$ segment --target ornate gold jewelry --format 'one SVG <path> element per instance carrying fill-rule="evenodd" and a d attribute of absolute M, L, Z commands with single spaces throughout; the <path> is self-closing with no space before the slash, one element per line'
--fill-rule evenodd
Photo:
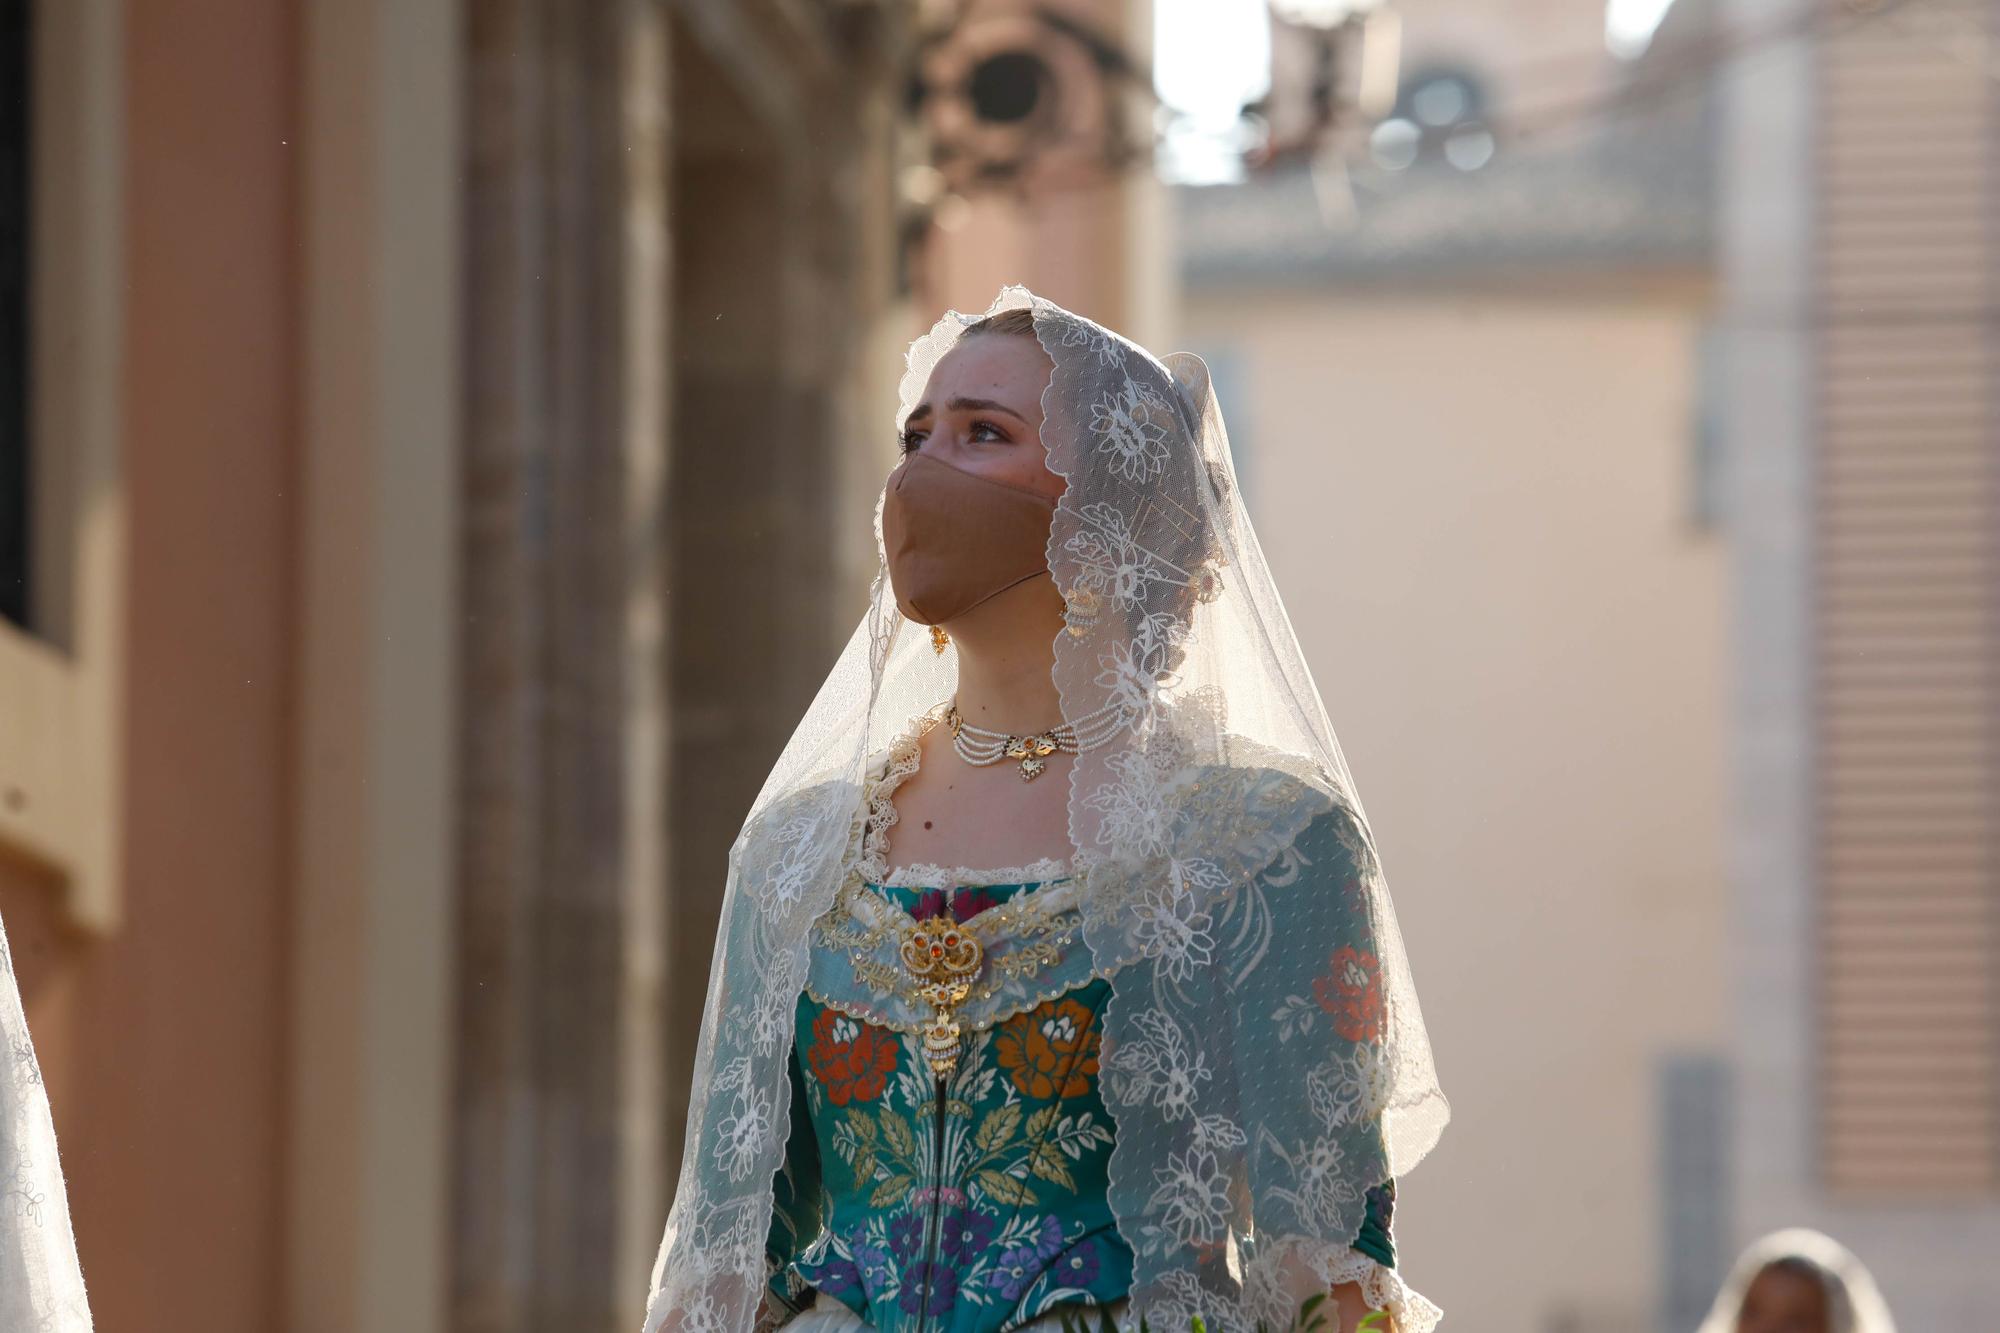
<path fill-rule="evenodd" d="M 1023 779 L 1030 781 L 1044 770 L 1046 757 L 1056 752 L 1059 747 L 1055 736 L 1049 732 L 1022 738 L 1012 738 L 1004 750 L 1007 757 L 1019 760 Z"/>
<path fill-rule="evenodd" d="M 935 655 L 942 655 L 949 644 L 948 635 L 941 625 L 931 625 L 930 630 L 930 636 Z"/>
<path fill-rule="evenodd" d="M 1067 632 L 1073 637 L 1083 637 L 1096 623 L 1102 601 L 1096 592 L 1087 588 L 1075 588 L 1065 595 L 1065 622 Z"/>
<path fill-rule="evenodd" d="M 962 1032 L 955 1013 L 967 997 L 984 956 L 984 947 L 973 933 L 959 925 L 932 919 L 905 927 L 899 951 L 901 963 L 916 984 L 916 994 L 932 1006 L 933 1016 L 923 1029 L 923 1049 L 936 1077 L 947 1080 L 956 1068 Z"/>
<path fill-rule="evenodd" d="M 1083 717 L 1077 724 L 1064 723 L 1040 733 L 1017 735 L 977 727 L 965 721 L 953 701 L 946 707 L 945 720 L 952 733 L 954 749 L 964 761 L 975 766 L 987 766 L 1005 758 L 1018 760 L 1022 781 L 1031 781 L 1045 771 L 1047 757 L 1058 752 L 1076 753 L 1098 746 L 1123 724 L 1124 718 L 1116 704 L 1108 704 Z"/>

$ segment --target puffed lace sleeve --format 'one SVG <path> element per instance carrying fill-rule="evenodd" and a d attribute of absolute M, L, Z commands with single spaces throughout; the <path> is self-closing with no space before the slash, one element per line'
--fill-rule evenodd
<path fill-rule="evenodd" d="M 1238 1046 L 1259 1053 L 1251 1077 L 1237 1054 L 1244 1126 L 1249 1129 L 1251 1170 L 1264 1176 L 1259 1198 L 1280 1201 L 1282 1217 L 1259 1217 L 1259 1225 L 1300 1241 L 1282 1284 L 1294 1294 L 1354 1282 L 1372 1309 L 1388 1310 L 1398 1333 L 1430 1333 L 1442 1317 L 1439 1307 L 1409 1287 L 1398 1271 L 1392 1228 L 1395 1188 L 1381 1136 L 1381 1089 L 1387 1084 L 1383 1048 L 1390 1028 L 1366 886 L 1373 869 L 1372 850 L 1351 813 L 1338 807 L 1317 816 L 1256 884 L 1268 929 L 1268 950 L 1260 964 L 1261 984 L 1241 992 L 1235 1018 Z M 1328 1235 L 1336 1218 L 1353 1217 L 1359 1208 L 1360 1228 L 1344 1236 Z"/>

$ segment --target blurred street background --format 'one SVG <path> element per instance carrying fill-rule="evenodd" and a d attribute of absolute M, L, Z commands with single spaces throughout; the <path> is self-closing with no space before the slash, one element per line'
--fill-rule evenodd
<path fill-rule="evenodd" d="M 1455 1122 L 1402 1190 L 1396 1233 L 1407 1277 L 1471 1333 L 1689 1333 L 1742 1242 L 1779 1225 L 1821 1226 L 1860 1253 L 1909 1333 L 2000 1329 L 2000 2 L 1984 0 L 0 0 L 0 901 L 55 1115 L 97 1327 L 105 1333 L 580 1333 L 637 1328 L 671 1190 L 727 849 L 757 788 L 863 606 L 903 346 L 947 307 L 978 311 L 1016 280 L 1145 344 L 1209 358 L 1259 533 L 1378 832 Z"/>

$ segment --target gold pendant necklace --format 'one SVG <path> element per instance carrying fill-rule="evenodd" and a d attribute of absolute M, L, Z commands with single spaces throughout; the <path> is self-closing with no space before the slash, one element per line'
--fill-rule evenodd
<path fill-rule="evenodd" d="M 907 926 L 900 948 L 900 960 L 915 982 L 917 995 L 931 1005 L 934 1014 L 923 1030 L 923 1049 L 936 1077 L 949 1079 L 956 1067 L 962 1033 L 955 1012 L 966 999 L 984 956 L 984 946 L 965 926 L 926 921 Z"/>

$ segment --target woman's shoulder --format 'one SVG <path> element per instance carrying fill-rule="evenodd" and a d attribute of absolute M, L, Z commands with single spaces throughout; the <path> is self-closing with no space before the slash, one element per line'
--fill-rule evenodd
<path fill-rule="evenodd" d="M 1241 859 L 1267 864 L 1287 854 L 1294 847 L 1312 846 L 1327 851 L 1339 849 L 1360 864 L 1373 863 L 1373 845 L 1365 820 L 1344 782 L 1302 757 L 1277 754 L 1251 741 L 1227 751 L 1229 759 L 1192 765 L 1179 789 L 1175 823 L 1190 847 L 1237 848 Z"/>
<path fill-rule="evenodd" d="M 850 823 L 863 785 L 840 779 L 825 779 L 787 790 L 753 807 L 737 838 L 738 849 L 776 839 L 791 843 L 806 838 L 821 837 Z"/>

